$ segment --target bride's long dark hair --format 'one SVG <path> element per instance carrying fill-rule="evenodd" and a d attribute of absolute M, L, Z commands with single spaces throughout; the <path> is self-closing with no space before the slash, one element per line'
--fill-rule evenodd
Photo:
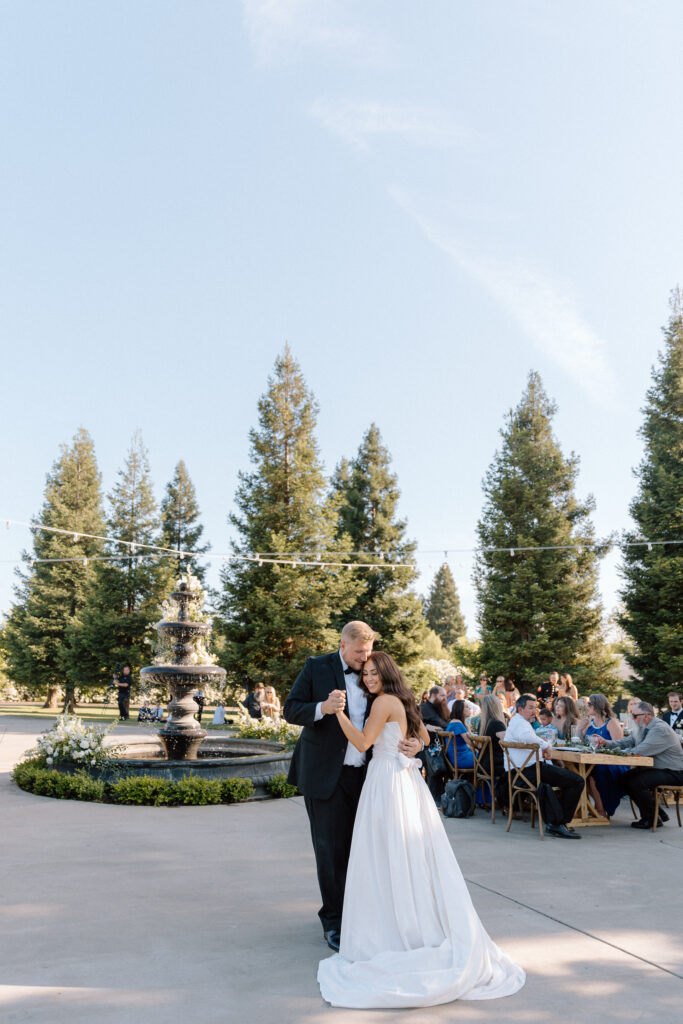
<path fill-rule="evenodd" d="M 383 651 L 374 651 L 369 656 L 365 664 L 370 660 L 374 663 L 382 684 L 383 692 L 397 697 L 401 702 L 405 710 L 407 722 L 407 737 L 420 738 L 422 720 L 419 713 L 415 697 L 409 688 L 396 663 L 392 657 Z M 358 683 L 365 694 L 371 697 L 363 681 L 362 672 Z"/>

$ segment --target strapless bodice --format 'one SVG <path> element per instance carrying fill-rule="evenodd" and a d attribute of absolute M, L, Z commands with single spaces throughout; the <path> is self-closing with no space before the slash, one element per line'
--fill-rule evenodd
<path fill-rule="evenodd" d="M 398 744 L 404 738 L 399 722 L 391 721 L 385 724 L 380 734 L 373 745 L 373 754 L 372 761 L 390 760 L 397 762 L 400 768 L 420 768 L 419 760 L 407 757 L 398 751 Z"/>

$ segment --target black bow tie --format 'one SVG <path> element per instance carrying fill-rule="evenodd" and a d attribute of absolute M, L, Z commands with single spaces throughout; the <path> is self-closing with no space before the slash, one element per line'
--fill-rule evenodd
<path fill-rule="evenodd" d="M 349 666 L 347 666 L 344 670 L 344 674 L 346 675 L 351 674 L 358 674 L 358 671 Z"/>

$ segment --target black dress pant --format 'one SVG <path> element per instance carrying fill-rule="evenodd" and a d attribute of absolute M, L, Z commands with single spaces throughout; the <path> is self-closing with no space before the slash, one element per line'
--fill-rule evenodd
<path fill-rule="evenodd" d="M 324 931 L 340 930 L 346 877 L 354 823 L 360 795 L 366 772 L 365 767 L 359 768 L 343 765 L 337 787 L 328 799 L 305 798 L 305 805 L 309 818 L 322 903 L 319 914 Z"/>
<path fill-rule="evenodd" d="M 566 824 L 572 820 L 585 785 L 584 781 L 578 773 L 553 765 L 542 763 L 540 767 L 540 774 L 541 782 L 560 789 L 558 797 L 562 811 L 561 821 L 548 820 L 548 824 L 555 825 Z M 523 773 L 529 780 L 531 784 L 536 785 L 535 768 L 527 768 Z"/>
<path fill-rule="evenodd" d="M 622 774 L 621 780 L 625 793 L 631 798 L 638 808 L 642 819 L 651 823 L 654 815 L 654 795 L 652 791 L 655 787 L 665 785 L 683 785 L 683 771 L 671 769 L 659 769 L 652 767 L 636 767 Z"/>

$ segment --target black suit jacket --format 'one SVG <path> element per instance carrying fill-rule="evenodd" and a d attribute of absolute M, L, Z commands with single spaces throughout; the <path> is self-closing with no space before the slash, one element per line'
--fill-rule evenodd
<path fill-rule="evenodd" d="M 288 779 L 305 796 L 317 799 L 326 799 L 331 796 L 339 780 L 348 742 L 335 715 L 324 715 L 320 721 L 315 722 L 316 705 L 320 702 L 326 700 L 333 689 L 347 690 L 339 651 L 328 654 L 307 659 L 303 669 L 297 678 L 283 706 L 283 717 L 290 723 L 304 726 L 292 758 Z"/>
<path fill-rule="evenodd" d="M 683 714 L 678 715 L 677 719 L 672 726 L 671 720 L 676 713 L 673 712 L 669 709 L 662 714 L 660 717 L 678 733 L 683 731 Z"/>

